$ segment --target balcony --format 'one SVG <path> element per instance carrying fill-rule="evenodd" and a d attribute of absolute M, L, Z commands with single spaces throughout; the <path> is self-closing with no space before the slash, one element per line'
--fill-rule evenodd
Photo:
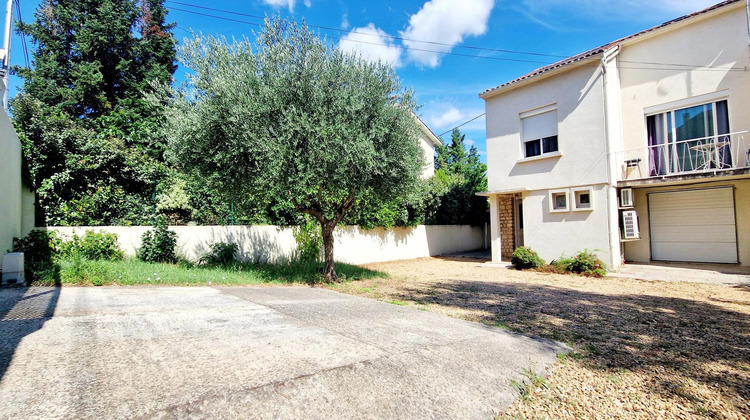
<path fill-rule="evenodd" d="M 647 180 L 656 178 L 663 179 L 670 177 L 700 177 L 724 174 L 729 174 L 739 169 L 750 169 L 750 136 L 747 131 L 730 133 L 679 141 L 633 149 L 617 153 L 617 162 L 621 163 L 619 174 L 619 181 Z"/>

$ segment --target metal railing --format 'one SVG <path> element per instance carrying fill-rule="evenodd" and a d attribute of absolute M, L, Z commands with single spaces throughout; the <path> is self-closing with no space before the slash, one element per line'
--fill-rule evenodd
<path fill-rule="evenodd" d="M 712 172 L 750 167 L 750 139 L 746 139 L 748 131 L 736 132 L 655 145 L 619 152 L 617 161 L 621 163 L 620 180 L 629 180 L 685 174 Z"/>

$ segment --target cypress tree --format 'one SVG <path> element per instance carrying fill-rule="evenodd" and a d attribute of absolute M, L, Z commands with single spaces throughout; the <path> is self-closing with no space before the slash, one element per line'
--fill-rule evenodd
<path fill-rule="evenodd" d="M 155 187 L 168 171 L 162 160 L 161 109 L 150 105 L 144 98 L 154 82 L 169 84 L 175 69 L 175 39 L 171 32 L 175 24 L 166 23 L 167 12 L 161 0 L 43 0 L 36 9 L 34 22 L 18 25 L 18 32 L 30 36 L 33 44 L 33 68 L 15 68 L 24 81 L 21 93 L 10 102 L 14 123 L 24 145 L 25 158 L 29 168 L 29 178 L 37 191 L 38 224 L 118 224 L 141 223 L 150 216 L 151 196 Z"/>

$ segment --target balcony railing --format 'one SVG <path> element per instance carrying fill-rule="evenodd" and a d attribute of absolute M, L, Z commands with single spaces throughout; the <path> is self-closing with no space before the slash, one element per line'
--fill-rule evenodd
<path fill-rule="evenodd" d="M 722 171 L 743 168 L 750 168 L 750 140 L 747 131 L 736 132 L 649 146 L 641 148 L 628 150 L 618 153 L 618 160 L 621 164 L 620 180 L 627 180 Z"/>

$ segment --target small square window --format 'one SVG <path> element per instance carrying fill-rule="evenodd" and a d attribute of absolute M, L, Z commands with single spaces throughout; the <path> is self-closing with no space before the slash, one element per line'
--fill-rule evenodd
<path fill-rule="evenodd" d="M 573 193 L 574 211 L 589 211 L 593 210 L 592 193 L 592 189 L 589 187 L 585 188 L 573 189 Z"/>
<path fill-rule="evenodd" d="M 569 211 L 568 198 L 569 200 L 569 194 L 568 190 L 558 190 L 556 191 L 550 191 L 550 212 L 565 212 Z"/>

